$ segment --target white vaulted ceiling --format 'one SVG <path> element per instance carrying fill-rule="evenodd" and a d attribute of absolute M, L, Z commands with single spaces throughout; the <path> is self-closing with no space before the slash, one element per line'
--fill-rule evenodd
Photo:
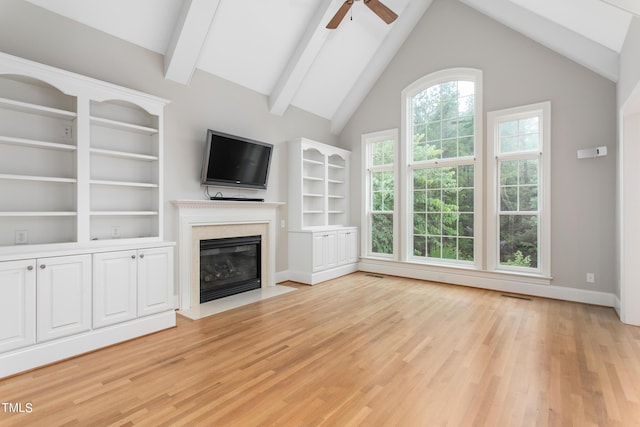
<path fill-rule="evenodd" d="M 291 104 L 332 121 L 332 132 L 339 133 L 423 14 L 428 10 L 432 0 L 381 0 L 400 17 L 388 26 L 360 1 L 356 2 L 337 30 L 328 30 L 324 27 L 345 0 L 25 0 L 51 11 L 156 52 L 165 56 L 165 77 L 187 85 L 196 68 L 236 83 L 268 96 L 270 111 L 282 115 Z M 640 12 L 635 0 L 459 0 L 613 81 L 618 79 L 618 57 L 633 15 Z"/>

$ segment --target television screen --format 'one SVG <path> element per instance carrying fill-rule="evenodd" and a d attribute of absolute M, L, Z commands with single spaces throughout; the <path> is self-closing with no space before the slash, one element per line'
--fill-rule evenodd
<path fill-rule="evenodd" d="M 271 144 L 260 142 L 211 130 L 208 129 L 202 174 L 202 185 L 212 185 L 266 189 L 267 185 L 271 155 L 273 147 Z"/>

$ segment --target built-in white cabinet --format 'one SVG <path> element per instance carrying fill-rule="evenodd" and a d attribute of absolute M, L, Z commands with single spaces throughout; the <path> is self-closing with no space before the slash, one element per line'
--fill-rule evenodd
<path fill-rule="evenodd" d="M 76 334 L 90 330 L 91 326 L 91 255 L 83 254 L 84 255 L 43 258 L 36 261 L 37 280 L 37 342 L 43 342 Z"/>
<path fill-rule="evenodd" d="M 173 246 L 163 240 L 163 115 L 167 100 L 6 54 L 0 53 L 0 219 L 0 377 L 8 375 L 175 325 L 173 289 Z M 124 253 L 130 257 L 126 261 L 117 257 Z"/>
<path fill-rule="evenodd" d="M 93 304 L 93 324 L 95 328 L 111 325 L 147 315 L 173 309 L 173 248 L 168 247 L 139 250 L 107 252 L 94 255 Z"/>
<path fill-rule="evenodd" d="M 356 271 L 358 258 L 358 231 L 356 227 L 340 227 L 342 228 L 311 231 L 289 231 L 289 272 L 292 280 L 311 285 Z"/>
<path fill-rule="evenodd" d="M 0 353 L 35 344 L 36 338 L 36 260 L 20 260 L 0 263 Z"/>
<path fill-rule="evenodd" d="M 87 331 L 91 328 L 91 255 L 86 255 L 41 258 L 16 261 L 0 262 L 0 353 L 6 351 L 76 334 Z"/>
<path fill-rule="evenodd" d="M 349 226 L 349 212 L 348 212 L 350 152 L 343 149 L 303 138 L 289 142 L 289 271 L 293 280 L 309 284 L 313 284 L 349 273 L 357 270 L 358 254 L 357 228 Z"/>

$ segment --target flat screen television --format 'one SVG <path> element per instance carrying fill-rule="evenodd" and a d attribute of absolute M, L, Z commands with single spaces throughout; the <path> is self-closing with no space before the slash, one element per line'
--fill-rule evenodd
<path fill-rule="evenodd" d="M 251 188 L 256 189 L 266 189 L 269 173 L 270 163 L 273 149 L 273 145 L 208 129 L 202 171 L 202 185 Z"/>

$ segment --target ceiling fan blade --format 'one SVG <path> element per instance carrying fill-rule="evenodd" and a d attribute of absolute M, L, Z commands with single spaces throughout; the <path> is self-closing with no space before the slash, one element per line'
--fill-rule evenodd
<path fill-rule="evenodd" d="M 398 15 L 378 0 L 365 0 L 364 3 L 376 14 L 386 23 L 389 24 L 393 22 L 397 19 Z"/>
<path fill-rule="evenodd" d="M 334 16 L 326 26 L 327 29 L 336 29 L 352 6 L 354 0 L 346 0 Z"/>

